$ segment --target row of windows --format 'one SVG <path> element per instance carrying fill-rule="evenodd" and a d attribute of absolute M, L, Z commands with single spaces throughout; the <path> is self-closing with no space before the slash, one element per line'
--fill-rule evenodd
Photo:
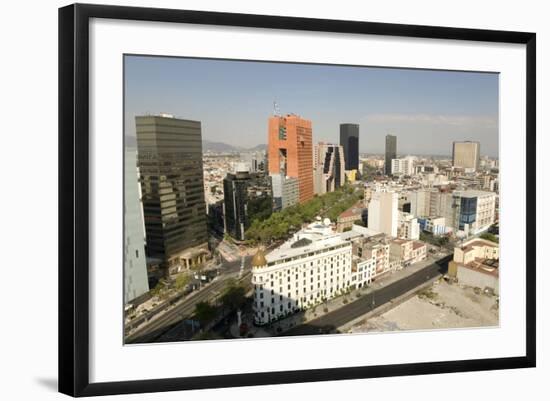
<path fill-rule="evenodd" d="M 274 277 L 280 277 L 287 276 L 288 281 L 290 281 L 290 275 L 294 274 L 296 279 L 298 279 L 299 273 L 302 273 L 303 277 L 307 277 L 307 271 L 303 271 L 309 267 L 310 276 L 314 274 L 314 269 L 312 269 L 314 262 L 310 262 L 309 266 L 304 264 L 280 271 L 277 273 L 273 273 L 269 275 L 269 279 L 274 279 Z M 332 270 L 336 265 L 336 267 L 340 267 L 340 262 L 342 262 L 342 266 L 346 266 L 345 265 L 350 259 L 350 255 L 336 255 L 338 256 L 331 257 L 330 260 L 327 258 L 318 260 L 316 264 L 317 268 L 317 272 L 320 273 L 322 266 L 325 272 L 329 266 Z M 262 282 L 264 278 L 263 276 L 258 276 L 258 280 Z"/>
<path fill-rule="evenodd" d="M 283 259 L 271 262 L 268 263 L 268 266 L 272 266 L 278 264 L 290 262 L 296 260 L 302 259 L 304 258 L 329 252 L 349 246 L 349 243 L 339 245 L 335 246 L 325 249 L 313 252 L 310 252 L 306 254 L 302 254 L 294 257 Z"/>
<path fill-rule="evenodd" d="M 327 289 L 320 289 L 320 286 L 317 287 L 317 291 L 308 293 L 305 287 L 301 295 L 297 289 L 294 298 L 292 298 L 290 291 L 287 295 L 287 299 L 291 299 L 297 299 L 305 303 L 309 297 L 310 300 L 317 300 L 325 296 L 332 297 L 334 292 L 349 286 L 351 281 L 348 281 L 345 286 L 337 283 L 335 287 L 331 287 Z M 264 298 L 262 293 L 259 299 L 255 303 L 255 308 L 264 308 L 265 304 L 263 300 Z M 278 297 L 273 297 L 269 300 L 267 302 L 274 305 L 276 301 L 280 302 L 283 301 L 283 295 L 279 295 Z M 314 291 L 314 287 L 312 285 L 309 290 Z"/>

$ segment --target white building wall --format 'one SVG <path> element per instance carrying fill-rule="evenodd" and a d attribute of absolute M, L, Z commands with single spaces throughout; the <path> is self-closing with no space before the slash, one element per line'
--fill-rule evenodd
<path fill-rule="evenodd" d="M 352 248 L 350 242 L 331 247 L 325 250 L 305 254 L 300 257 L 293 256 L 290 260 L 282 259 L 269 266 L 254 269 L 252 275 L 252 282 L 254 286 L 254 302 L 255 320 L 257 324 L 267 324 L 271 320 L 279 319 L 298 310 L 308 308 L 338 295 L 349 288 L 351 284 Z"/>
<path fill-rule="evenodd" d="M 398 194 L 394 192 L 380 191 L 372 193 L 372 198 L 369 203 L 368 212 L 368 226 L 369 228 L 386 234 L 395 237 L 397 236 L 398 222 Z"/>
<path fill-rule="evenodd" d="M 138 181 L 138 174 L 136 158 L 137 156 L 135 149 L 126 149 L 125 154 L 124 211 L 124 296 L 125 304 L 149 291 L 144 244 L 144 230 L 142 214 L 142 209 L 139 192 Z"/>

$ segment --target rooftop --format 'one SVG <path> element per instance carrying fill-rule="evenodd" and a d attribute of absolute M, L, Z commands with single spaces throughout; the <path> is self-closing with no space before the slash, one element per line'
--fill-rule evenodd
<path fill-rule="evenodd" d="M 477 190 L 458 190 L 453 192 L 453 195 L 457 195 L 461 197 L 468 198 L 478 197 L 492 195 L 497 195 L 493 192 Z"/>
<path fill-rule="evenodd" d="M 268 254 L 266 257 L 268 263 L 276 261 L 326 249 L 340 245 L 344 245 L 348 242 L 343 240 L 339 234 L 334 232 L 330 224 L 330 220 L 326 219 L 324 222 L 318 221 L 310 224 L 305 228 L 294 234 L 292 238 Z"/>
<path fill-rule="evenodd" d="M 465 265 L 460 265 L 474 271 L 497 277 L 499 276 L 499 260 L 489 259 L 475 258 L 475 260 Z"/>

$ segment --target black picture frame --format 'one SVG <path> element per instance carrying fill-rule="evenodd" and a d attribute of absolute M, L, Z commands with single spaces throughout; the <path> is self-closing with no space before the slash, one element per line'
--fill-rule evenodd
<path fill-rule="evenodd" d="M 536 362 L 536 255 L 536 62 L 536 33 L 439 27 L 258 15 L 98 5 L 74 4 L 59 9 L 59 265 L 59 391 L 72 396 L 87 396 L 274 384 L 457 372 L 535 367 Z M 88 264 L 89 248 L 89 141 L 89 99 L 89 22 L 91 18 L 168 22 L 212 25 L 394 36 L 524 44 L 526 48 L 526 150 L 527 154 L 526 177 L 526 267 L 526 352 L 524 356 L 516 357 L 389 365 L 223 375 L 114 382 L 89 383 L 89 268 Z"/>

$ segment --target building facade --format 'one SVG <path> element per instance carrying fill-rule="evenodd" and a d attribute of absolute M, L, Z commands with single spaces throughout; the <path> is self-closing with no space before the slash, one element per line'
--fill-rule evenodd
<path fill-rule="evenodd" d="M 203 180 L 201 122 L 197 121 L 179 119 L 169 115 L 136 116 L 136 132 L 141 185 L 146 237 L 146 251 L 148 256 L 161 259 L 165 266 L 181 268 L 180 254 L 184 251 L 189 256 L 190 248 L 195 248 L 200 255 L 207 244 L 207 227 Z M 191 261 L 201 262 L 202 257 L 191 255 Z"/>
<path fill-rule="evenodd" d="M 288 115 L 286 116 L 273 116 L 269 118 L 268 125 L 268 164 L 269 174 L 281 174 L 298 179 L 299 188 L 299 200 L 301 204 L 313 198 L 314 193 L 313 182 L 313 160 L 312 137 L 312 126 L 311 121 L 303 119 L 296 115 Z"/>
<path fill-rule="evenodd" d="M 124 198 L 124 299 L 126 304 L 139 297 L 149 291 L 145 250 L 145 235 L 143 225 L 143 217 L 140 196 L 136 149 L 125 149 Z"/>
<path fill-rule="evenodd" d="M 480 142 L 464 141 L 466 142 L 453 142 L 452 154 L 453 162 L 453 166 L 466 169 L 466 170 L 475 171 L 479 170 L 480 158 Z"/>
<path fill-rule="evenodd" d="M 397 237 L 410 240 L 418 240 L 420 233 L 420 225 L 417 218 L 412 215 L 412 214 L 404 212 L 398 212 L 398 224 Z"/>
<path fill-rule="evenodd" d="M 281 174 L 272 174 L 271 177 L 273 192 L 274 209 L 281 210 L 299 203 L 299 184 L 297 178 L 286 177 Z"/>
<path fill-rule="evenodd" d="M 368 208 L 368 228 L 384 233 L 393 237 L 397 237 L 398 221 L 398 194 L 395 192 L 384 190 L 380 190 L 372 193 Z"/>
<path fill-rule="evenodd" d="M 385 156 L 384 171 L 385 175 L 391 175 L 392 173 L 391 169 L 392 165 L 392 160 L 397 158 L 397 137 L 393 135 L 386 135 L 385 140 Z"/>
<path fill-rule="evenodd" d="M 258 325 L 264 325 L 300 310 L 308 308 L 341 294 L 349 288 L 351 284 L 352 248 L 351 243 L 342 239 L 338 234 L 333 232 L 329 221 L 322 222 L 318 221 L 297 233 L 288 241 L 267 255 L 260 250 L 254 257 L 252 263 L 252 283 L 254 287 L 254 323 Z"/>
<path fill-rule="evenodd" d="M 410 157 L 405 157 L 407 158 L 392 159 L 391 164 L 391 174 L 397 176 L 401 176 L 403 175 L 410 176 L 414 175 L 414 158 Z"/>
<path fill-rule="evenodd" d="M 479 238 L 475 238 L 464 243 L 459 247 L 455 247 L 453 257 L 453 261 L 449 263 L 449 276 L 457 278 L 459 283 L 474 287 L 478 287 L 483 289 L 487 287 L 491 288 L 495 293 L 499 294 L 499 244 Z"/>
<path fill-rule="evenodd" d="M 454 191 L 452 194 L 452 202 L 449 207 L 446 219 L 446 223 L 452 227 L 454 231 L 462 231 L 468 236 L 477 234 L 488 229 L 495 221 L 495 217 L 496 193 L 472 190 Z"/>
<path fill-rule="evenodd" d="M 345 170 L 358 170 L 359 164 L 359 125 L 357 124 L 345 123 L 340 125 L 340 144 L 343 149 L 344 158 L 345 162 Z"/>
<path fill-rule="evenodd" d="M 321 194 L 334 191 L 344 185 L 345 181 L 345 173 L 344 152 L 343 147 L 338 145 L 321 142 L 314 147 L 314 189 L 316 194 Z"/>
<path fill-rule="evenodd" d="M 263 220 L 267 218 L 271 215 L 273 208 L 273 196 L 271 182 L 271 177 L 260 173 L 251 173 L 247 170 L 243 171 L 237 171 L 234 173 L 228 173 L 226 177 L 223 181 L 224 191 L 224 200 L 225 232 L 238 240 L 244 240 L 246 231 L 255 219 Z"/>

